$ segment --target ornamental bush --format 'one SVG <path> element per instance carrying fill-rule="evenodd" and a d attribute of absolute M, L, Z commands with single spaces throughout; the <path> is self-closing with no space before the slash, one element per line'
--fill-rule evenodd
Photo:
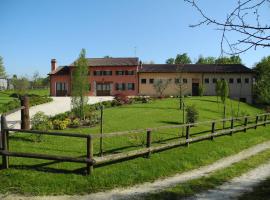
<path fill-rule="evenodd" d="M 186 123 L 194 123 L 198 120 L 199 114 L 199 113 L 196 107 L 194 106 L 196 105 L 190 105 L 192 106 L 187 106 L 186 111 Z"/>

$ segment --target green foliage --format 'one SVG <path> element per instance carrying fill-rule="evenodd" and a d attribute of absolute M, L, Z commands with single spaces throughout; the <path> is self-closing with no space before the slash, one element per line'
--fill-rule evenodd
<path fill-rule="evenodd" d="M 63 130 L 67 128 L 70 124 L 71 123 L 70 119 L 66 118 L 67 119 L 61 120 L 56 119 L 53 121 L 53 125 L 54 129 L 59 130 Z"/>
<path fill-rule="evenodd" d="M 85 113 L 84 108 L 88 101 L 88 95 L 87 97 L 89 87 L 88 76 L 88 66 L 86 57 L 86 53 L 85 49 L 82 49 L 79 56 L 78 60 L 75 63 L 75 67 L 74 71 L 72 75 L 72 83 L 71 100 L 71 104 L 73 109 L 74 109 L 76 116 L 80 118 L 81 120 L 85 118 Z"/>
<path fill-rule="evenodd" d="M 166 64 L 174 64 L 175 60 L 174 58 L 170 58 L 166 60 Z"/>
<path fill-rule="evenodd" d="M 71 127 L 75 128 L 80 126 L 80 119 L 78 118 L 76 118 L 72 120 L 70 124 L 70 128 Z"/>
<path fill-rule="evenodd" d="M 27 94 L 27 92 L 29 88 L 30 84 L 29 80 L 25 77 L 20 77 L 22 78 L 13 78 L 11 81 L 12 85 L 13 83 L 14 88 L 17 92 L 18 93 L 21 95 L 23 95 Z"/>
<path fill-rule="evenodd" d="M 197 59 L 199 60 L 195 63 L 198 64 L 215 64 L 215 57 L 210 57 L 212 56 L 205 57 L 201 56 Z"/>
<path fill-rule="evenodd" d="M 0 112 L 3 113 L 10 111 L 19 107 L 20 107 L 20 101 L 18 99 L 14 99 L 8 102 L 3 104 L 0 108 Z"/>
<path fill-rule="evenodd" d="M 256 73 L 256 83 L 255 87 L 256 103 L 270 105 L 270 64 L 270 56 L 266 57 L 265 57 L 255 66 L 254 70 Z"/>
<path fill-rule="evenodd" d="M 3 77 L 6 78 L 7 77 L 4 65 L 3 60 L 3 59 L 0 55 L 0 77 L 3 78 Z"/>
<path fill-rule="evenodd" d="M 199 96 L 202 96 L 200 97 L 204 96 L 205 88 L 203 85 L 200 85 L 199 88 Z"/>
<path fill-rule="evenodd" d="M 221 93 L 221 80 L 217 80 L 217 81 L 215 85 L 215 92 L 217 97 L 217 101 L 218 101 L 218 97 L 220 97 Z"/>
<path fill-rule="evenodd" d="M 241 64 L 242 62 L 241 58 L 238 56 L 232 56 L 230 57 L 221 57 L 216 59 L 215 62 L 217 64 Z"/>
<path fill-rule="evenodd" d="M 192 63 L 190 57 L 186 54 L 188 53 L 185 53 L 181 54 L 177 54 L 176 58 L 175 59 L 175 64 L 191 64 Z"/>
<path fill-rule="evenodd" d="M 229 94 L 229 88 L 228 84 L 226 80 L 221 80 L 220 89 L 220 97 L 223 104 L 225 104 L 225 102 Z"/>
<path fill-rule="evenodd" d="M 187 106 L 186 111 L 186 123 L 194 123 L 198 120 L 199 116 L 199 112 L 195 105 L 194 104 L 190 106 Z"/>
<path fill-rule="evenodd" d="M 39 111 L 34 116 L 33 115 L 31 119 L 32 129 L 34 130 L 47 131 L 53 128 L 52 122 L 50 121 L 48 116 L 43 112 Z M 33 139 L 37 142 L 43 141 L 42 140 L 42 134 L 34 134 L 35 139 Z"/>

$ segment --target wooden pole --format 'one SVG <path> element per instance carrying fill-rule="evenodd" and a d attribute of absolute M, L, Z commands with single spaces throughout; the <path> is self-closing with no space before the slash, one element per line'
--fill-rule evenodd
<path fill-rule="evenodd" d="M 264 126 L 266 126 L 267 116 L 268 115 L 264 115 Z"/>
<path fill-rule="evenodd" d="M 212 126 L 211 131 L 212 135 L 215 131 L 215 122 L 212 122 Z M 214 138 L 213 134 L 211 137 L 211 140 L 215 139 Z"/>
<path fill-rule="evenodd" d="M 146 147 L 149 148 L 149 153 L 148 151 L 147 157 L 150 158 L 151 154 L 150 148 L 151 146 L 151 130 L 147 130 L 147 136 Z"/>
<path fill-rule="evenodd" d="M 247 130 L 246 125 L 247 127 L 248 119 L 249 118 L 245 117 L 244 127 L 245 126 L 244 132 L 248 131 Z"/>
<path fill-rule="evenodd" d="M 189 135 L 190 125 L 187 125 L 186 128 L 186 146 L 188 147 L 189 146 L 189 142 L 187 140 L 189 139 Z"/>
<path fill-rule="evenodd" d="M 232 117 L 231 122 L 231 127 L 229 128 L 233 129 L 234 128 L 234 119 Z M 233 133 L 233 130 L 230 132 L 231 137 Z"/>
<path fill-rule="evenodd" d="M 30 128 L 30 123 L 29 108 L 29 98 L 28 96 L 24 96 L 22 97 L 21 98 L 21 106 L 24 106 L 24 109 L 21 109 L 21 129 L 29 130 Z"/>
<path fill-rule="evenodd" d="M 8 151 L 8 147 L 7 140 L 8 142 L 7 135 L 7 131 L 5 130 L 7 127 L 6 117 L 3 115 L 1 115 L 1 127 L 2 143 L 2 150 L 7 151 Z M 2 155 L 2 164 L 4 169 L 8 169 L 9 167 L 8 156 L 6 155 Z"/>
<path fill-rule="evenodd" d="M 256 124 L 254 128 L 257 129 L 258 122 L 259 120 L 259 116 L 257 114 L 256 119 L 255 124 L 256 122 Z"/>
<path fill-rule="evenodd" d="M 89 137 L 88 135 L 87 140 L 87 158 L 89 159 L 93 159 L 93 141 L 90 135 Z M 93 173 L 93 164 L 91 163 L 87 163 L 87 174 L 89 175 Z"/>
<path fill-rule="evenodd" d="M 103 156 L 103 106 L 101 103 L 100 112 L 101 112 L 100 115 L 101 119 L 100 120 L 100 156 Z"/>

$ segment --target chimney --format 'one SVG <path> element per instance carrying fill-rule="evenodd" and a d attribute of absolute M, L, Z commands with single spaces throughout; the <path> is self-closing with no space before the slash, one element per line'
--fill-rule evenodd
<path fill-rule="evenodd" d="M 57 63 L 56 59 L 51 59 L 51 71 L 54 71 L 57 67 Z"/>

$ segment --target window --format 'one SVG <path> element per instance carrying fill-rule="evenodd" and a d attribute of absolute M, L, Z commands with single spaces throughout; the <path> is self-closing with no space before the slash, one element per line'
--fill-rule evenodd
<path fill-rule="evenodd" d="M 125 71 L 116 71 L 116 75 L 124 75 Z"/>
<path fill-rule="evenodd" d="M 94 71 L 94 76 L 101 76 L 102 75 L 102 71 Z"/>
<path fill-rule="evenodd" d="M 123 83 L 116 83 L 116 90 L 123 90 L 121 91 L 125 90 L 125 84 Z"/>
<path fill-rule="evenodd" d="M 240 102 L 246 102 L 246 98 L 239 98 Z"/>
<path fill-rule="evenodd" d="M 149 79 L 149 83 L 152 84 L 154 83 L 154 79 Z"/>
<path fill-rule="evenodd" d="M 237 83 L 240 84 L 241 82 L 241 78 L 237 78 Z"/>
<path fill-rule="evenodd" d="M 248 84 L 249 82 L 249 78 L 245 78 L 245 83 Z"/>
<path fill-rule="evenodd" d="M 180 83 L 180 79 L 178 78 L 175 79 L 175 84 L 179 84 Z"/>
<path fill-rule="evenodd" d="M 125 74 L 128 75 L 134 75 L 136 73 L 133 71 L 125 71 Z"/>
<path fill-rule="evenodd" d="M 135 88 L 135 84 L 133 83 L 128 83 L 127 86 L 128 90 L 134 90 Z"/>
<path fill-rule="evenodd" d="M 207 85 L 209 82 L 209 78 L 205 78 L 205 81 L 204 81 Z"/>
<path fill-rule="evenodd" d="M 102 71 L 102 73 L 104 76 L 108 76 L 112 75 L 112 71 Z"/>
<path fill-rule="evenodd" d="M 184 85 L 185 84 L 187 83 L 187 79 L 185 77 L 183 80 Z"/>
<path fill-rule="evenodd" d="M 232 84 L 234 83 L 234 79 L 233 78 L 229 78 L 229 83 Z"/>
<path fill-rule="evenodd" d="M 146 84 L 146 79 L 141 79 L 141 84 Z"/>
<path fill-rule="evenodd" d="M 213 78 L 212 81 L 213 83 L 217 83 L 217 79 L 215 78 Z"/>

